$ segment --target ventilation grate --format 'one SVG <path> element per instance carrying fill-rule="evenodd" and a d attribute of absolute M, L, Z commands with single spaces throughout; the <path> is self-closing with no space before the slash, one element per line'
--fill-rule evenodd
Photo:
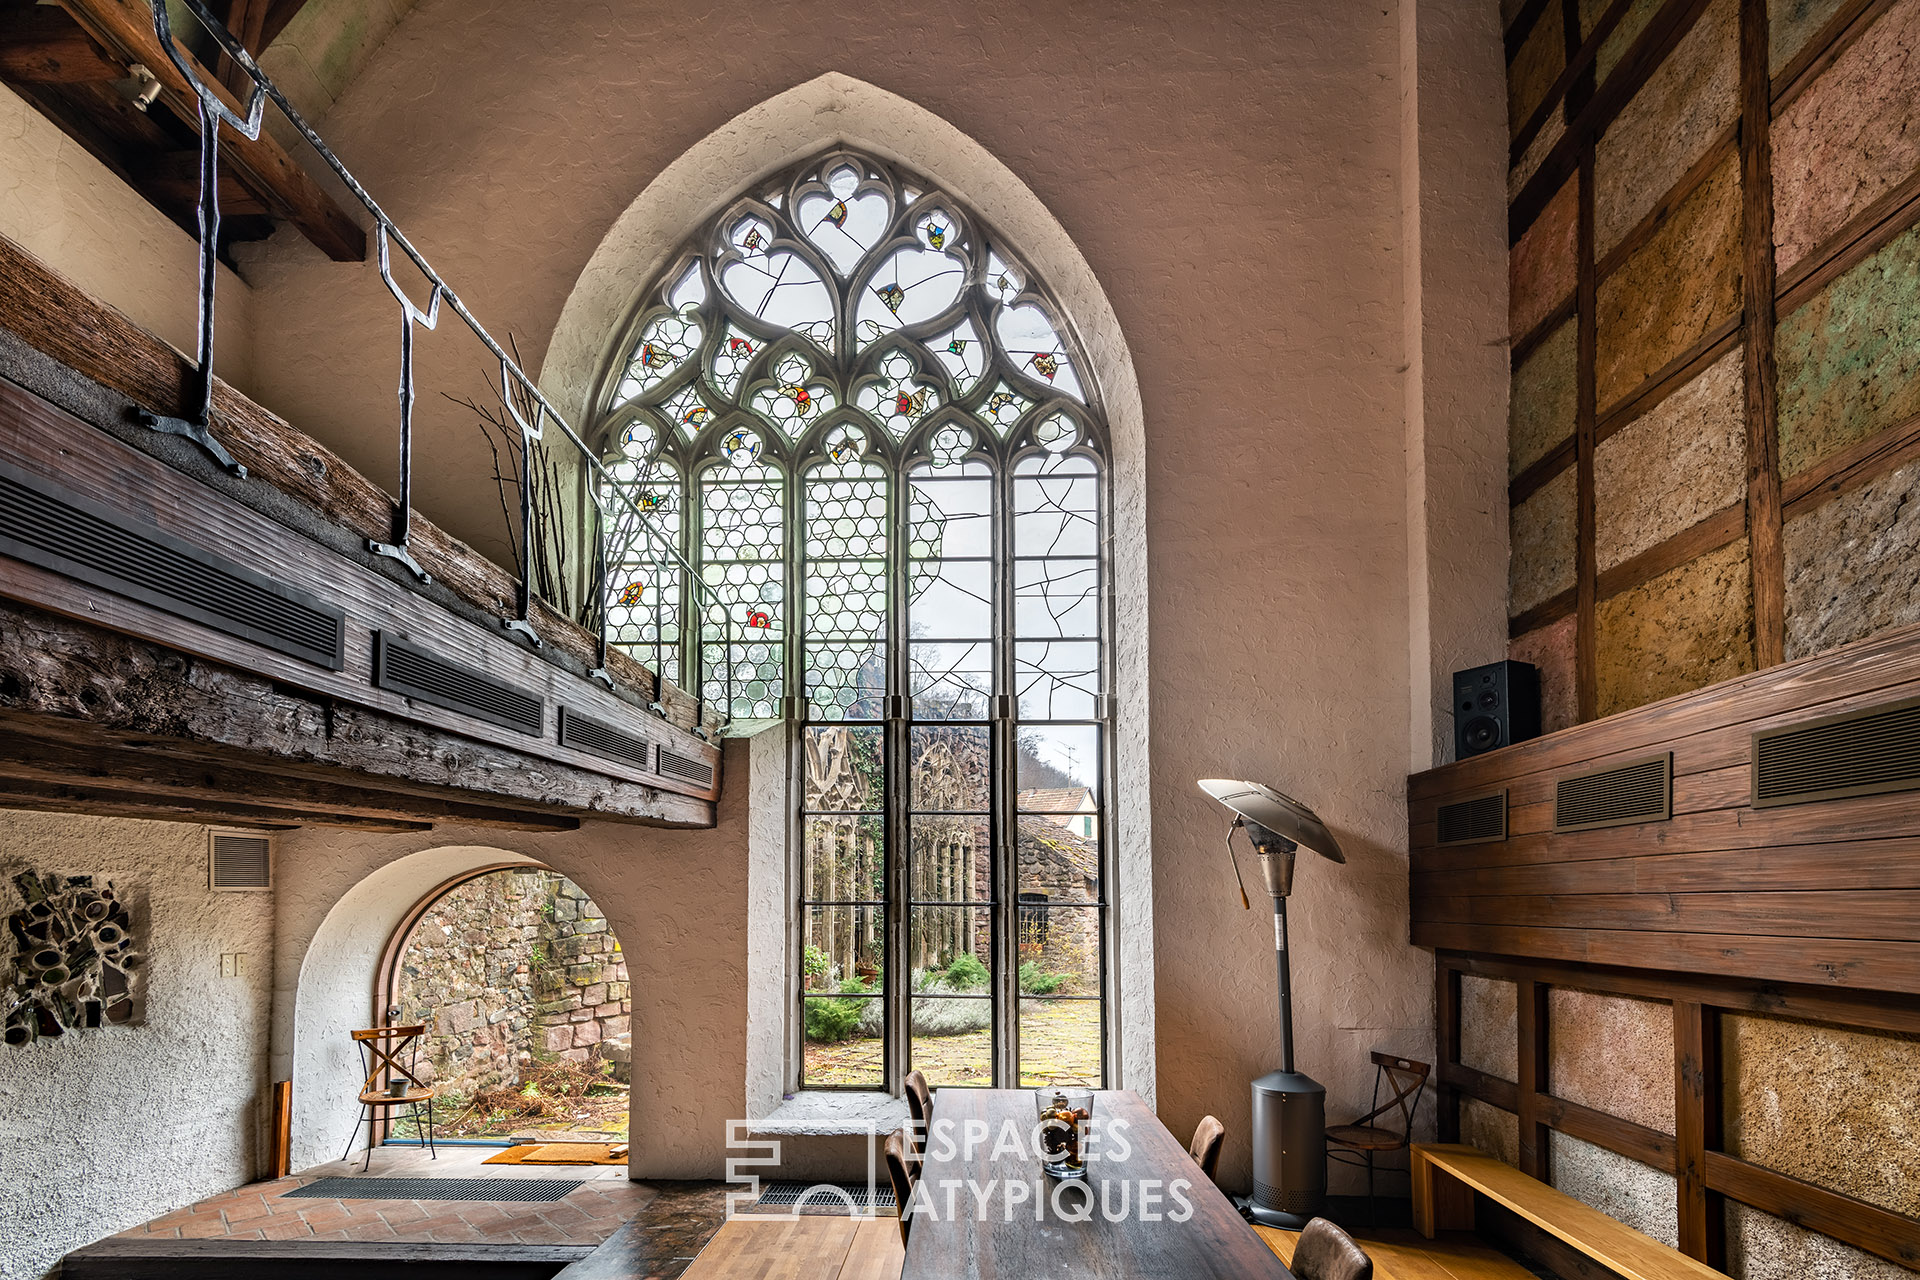
<path fill-rule="evenodd" d="M 217 891 L 240 891 L 271 889 L 271 837 L 261 832 L 213 830 L 209 839 L 209 887 Z"/>
<path fill-rule="evenodd" d="M 1887 793 L 1920 788 L 1920 700 L 1909 700 L 1864 711 L 1760 731 L 1753 734 L 1751 803 L 1756 808 L 1829 799 Z"/>
<path fill-rule="evenodd" d="M 282 1198 L 322 1198 L 342 1200 L 435 1200 L 516 1203 L 547 1203 L 560 1201 L 589 1179 L 561 1179 L 346 1177 L 326 1177 L 285 1192 Z"/>
<path fill-rule="evenodd" d="M 1437 844 L 1443 846 L 1501 841 L 1507 837 L 1507 793 L 1503 791 L 1441 805 L 1437 811 Z"/>
<path fill-rule="evenodd" d="M 603 758 L 623 761 L 644 769 L 651 769 L 651 744 L 645 740 L 562 706 L 559 713 L 559 741 L 562 746 L 578 749 Z"/>
<path fill-rule="evenodd" d="M 1566 832 L 1665 820 L 1671 817 L 1671 753 L 1617 767 L 1557 781 L 1554 832 Z"/>
<path fill-rule="evenodd" d="M 659 760 L 657 771 L 664 776 L 675 777 L 702 787 L 711 787 L 715 775 L 712 766 L 703 762 L 689 758 L 663 746 L 659 751 Z"/>
<path fill-rule="evenodd" d="M 538 736 L 544 724 L 544 700 L 494 678 L 460 666 L 384 631 L 376 633 L 375 686 L 494 724 Z"/>
<path fill-rule="evenodd" d="M 897 1202 L 891 1186 L 844 1183 L 809 1183 L 793 1181 L 778 1181 L 765 1184 L 761 1195 L 754 1205 L 760 1207 L 842 1214 L 860 1210 L 897 1209 Z"/>
<path fill-rule="evenodd" d="M 344 613 L 257 573 L 228 562 L 43 479 L 0 462 L 0 552 L 330 670 L 344 667 Z"/>

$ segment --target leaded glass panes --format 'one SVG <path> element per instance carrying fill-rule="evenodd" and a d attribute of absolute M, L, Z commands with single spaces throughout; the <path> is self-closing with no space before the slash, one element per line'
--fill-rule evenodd
<path fill-rule="evenodd" d="M 791 718 L 795 757 L 796 1004 L 802 1050 L 793 1078 L 800 1087 L 887 1087 L 916 1065 L 938 1086 L 1104 1077 L 1108 764 L 1104 434 L 1096 386 L 1048 291 L 980 219 L 931 185 L 861 153 L 835 149 L 757 186 L 714 216 L 643 296 L 600 392 L 612 479 L 644 511 L 652 536 L 624 538 L 607 578 L 610 639 L 723 708 L 728 719 Z"/>

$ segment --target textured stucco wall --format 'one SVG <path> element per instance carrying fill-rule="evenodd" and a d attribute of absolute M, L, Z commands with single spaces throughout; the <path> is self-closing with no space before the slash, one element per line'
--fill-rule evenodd
<path fill-rule="evenodd" d="M 1672 1008 L 1667 1003 L 1557 987 L 1548 992 L 1549 1044 L 1548 1091 L 1557 1097 L 1667 1133 L 1674 1132 L 1674 1077 L 1675 1063 Z"/>
<path fill-rule="evenodd" d="M 1920 506 L 1910 500 L 1920 479 L 1920 464 L 1909 464 L 1837 497 L 1786 524 L 1784 531 L 1786 571 L 1786 655 L 1790 660 L 1869 636 L 1881 630 L 1920 621 L 1920 558 L 1913 554 L 1920 541 Z"/>
<path fill-rule="evenodd" d="M 1599 603 L 1596 610 L 1598 713 L 1608 715 L 1750 672 L 1754 668 L 1751 569 L 1744 537 Z"/>
<path fill-rule="evenodd" d="M 1920 1117 L 1914 1106 L 1920 1095 L 1920 1036 L 1854 1030 L 1793 1020 L 1727 1014 L 1720 1021 L 1727 1102 L 1724 1149 L 1751 1162 L 1912 1217 L 1920 1215 Z"/>
<path fill-rule="evenodd" d="M 1727 1258 L 1726 1273 L 1736 1280 L 1911 1280 L 1919 1273 L 1847 1245 L 1831 1237 L 1801 1227 L 1753 1207 L 1730 1200 L 1725 1205 Z"/>
<path fill-rule="evenodd" d="M 1564 1133 L 1550 1130 L 1548 1140 L 1552 1186 L 1671 1247 L 1678 1247 L 1678 1203 L 1675 1176 Z"/>
<path fill-rule="evenodd" d="M 1519 1163 L 1519 1140 L 1518 1117 L 1514 1114 L 1471 1097 L 1461 1101 L 1460 1120 L 1461 1141 L 1516 1167 Z"/>
<path fill-rule="evenodd" d="M 932 0 L 837 7 L 776 4 L 744 24 L 733 10 L 680 14 L 640 38 L 619 10 L 426 1 L 409 13 L 326 117 L 327 135 L 482 316 L 537 364 L 583 269 L 623 210 L 680 156 L 747 110 L 829 70 L 846 69 L 932 114 L 1008 168 L 1060 226 L 1110 300 L 1142 409 L 1144 452 L 1115 469 L 1122 503 L 1144 501 L 1144 534 L 1116 554 L 1152 556 L 1121 605 L 1152 645 L 1118 683 L 1152 690 L 1152 713 L 1123 738 L 1152 768 L 1153 896 L 1132 901 L 1136 934 L 1155 945 L 1159 1103 L 1176 1130 L 1212 1110 L 1244 1132 L 1249 1079 L 1272 1065 L 1271 981 L 1268 931 L 1235 908 L 1219 857 L 1220 811 L 1191 785 L 1219 773 L 1265 779 L 1310 801 L 1348 843 L 1349 866 L 1305 868 L 1294 901 L 1302 1063 L 1332 1086 L 1332 1110 L 1365 1109 L 1369 1048 L 1428 1043 L 1428 961 L 1405 943 L 1404 783 L 1411 747 L 1407 393 L 1404 22 L 1396 10 L 1337 11 L 1303 0 L 1261 6 L 1116 4 L 1095 22 L 1043 23 L 1009 0 L 971 7 L 964 27 Z M 283 235 L 249 256 L 266 312 L 259 355 L 266 401 L 382 480 L 390 476 L 394 307 L 370 269 L 319 263 Z M 1476 372 L 1444 393 L 1459 414 L 1430 415 L 1425 450 L 1486 489 L 1433 485 L 1459 521 L 1499 520 L 1499 380 Z M 423 398 L 417 499 L 430 516 L 477 542 L 490 537 L 485 467 L 468 430 Z M 1499 197 L 1489 188 L 1453 223 L 1484 239 L 1494 275 L 1480 294 L 1494 320 L 1445 319 L 1466 341 L 1498 338 Z M 1490 68 L 1498 41 L 1480 5 L 1433 5 L 1462 26 L 1415 24 L 1414 41 L 1460 39 Z M 443 331 L 421 344 L 422 384 L 438 387 L 485 368 L 470 345 Z M 1434 159 L 1415 191 L 1475 192 L 1474 167 Z M 1432 654 L 1451 655 L 1458 618 L 1429 609 L 1422 634 Z M 1496 638 L 1479 660 L 1497 657 L 1497 589 L 1478 595 L 1471 624 Z M 1473 140 L 1498 156 L 1497 72 L 1488 72 L 1490 136 Z M 811 143 L 851 133 L 826 107 Z M 1228 1150 L 1224 1180 L 1245 1182 L 1243 1147 Z M 1002 222 L 1016 207 L 962 188 Z M 953 177 L 936 153 L 921 164 L 943 182 Z M 1098 316 L 1067 308 L 1099 340 Z"/>
<path fill-rule="evenodd" d="M 1461 979 L 1461 1031 L 1460 1060 L 1464 1065 L 1509 1081 L 1518 1081 L 1517 986 L 1511 981 L 1463 975 Z"/>
<path fill-rule="evenodd" d="M 196 240 L 170 221 L 78 144 L 8 88 L 0 84 L 0 232 L 96 298 L 111 305 L 188 356 L 195 355 L 197 343 L 198 250 Z M 221 377 L 243 390 L 253 389 L 254 309 L 251 287 L 223 265 L 218 269 L 215 362 Z"/>
<path fill-rule="evenodd" d="M 266 1028 L 273 959 L 273 922 L 265 894 L 215 893 L 207 888 L 206 827 L 0 810 L 0 915 L 16 906 L 11 876 L 21 870 L 106 876 L 123 893 L 147 903 L 136 915 L 136 946 L 145 959 L 145 1017 L 142 1025 L 78 1032 L 0 1050 L 0 1275 L 37 1277 L 68 1250 L 255 1177 L 266 1118 Z M 246 976 L 221 978 L 221 954 L 246 953 Z M 10 967 L 12 940 L 0 934 L 0 971 Z"/>

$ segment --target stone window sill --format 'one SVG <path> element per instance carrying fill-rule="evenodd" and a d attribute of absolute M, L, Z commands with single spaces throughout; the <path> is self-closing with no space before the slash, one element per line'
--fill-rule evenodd
<path fill-rule="evenodd" d="M 751 1130 L 756 1135 L 820 1136 L 885 1134 L 908 1122 L 909 1112 L 905 1100 L 882 1093 L 801 1092 L 786 1100 L 770 1114 L 752 1123 Z"/>

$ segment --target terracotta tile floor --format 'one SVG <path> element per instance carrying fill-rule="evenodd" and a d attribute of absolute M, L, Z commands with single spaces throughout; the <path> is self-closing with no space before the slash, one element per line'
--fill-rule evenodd
<path fill-rule="evenodd" d="M 483 1166 L 493 1148 L 442 1148 L 438 1161 L 411 1149 L 385 1148 L 375 1153 L 372 1174 L 362 1175 L 359 1161 L 325 1164 L 284 1179 L 250 1184 L 207 1199 L 120 1234 L 120 1238 L 149 1239 L 305 1240 L 469 1244 L 598 1245 L 658 1195 L 654 1187 L 631 1181 L 620 1167 Z M 552 1178 L 578 1181 L 580 1185 L 559 1202 L 534 1204 L 443 1201 L 284 1198 L 286 1192 L 323 1177 L 445 1177 Z"/>

